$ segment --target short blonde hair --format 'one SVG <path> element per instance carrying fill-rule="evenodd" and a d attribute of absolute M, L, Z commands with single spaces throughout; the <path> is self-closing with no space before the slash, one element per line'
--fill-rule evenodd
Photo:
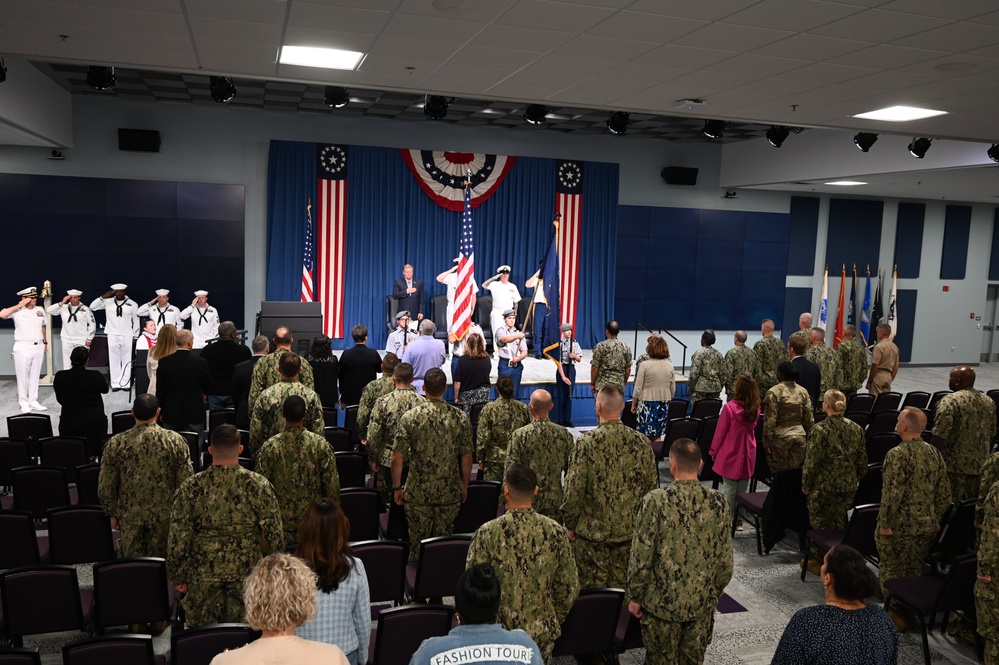
<path fill-rule="evenodd" d="M 825 392 L 823 398 L 823 402 L 829 405 L 835 414 L 841 414 L 845 412 L 847 404 L 845 395 L 839 390 L 832 389 Z"/>
<path fill-rule="evenodd" d="M 317 577 L 304 561 L 291 555 L 278 553 L 267 556 L 259 562 L 244 582 L 245 617 L 250 626 L 256 630 L 282 631 L 290 627 L 297 627 L 309 621 L 315 613 L 314 595 L 316 591 Z"/>

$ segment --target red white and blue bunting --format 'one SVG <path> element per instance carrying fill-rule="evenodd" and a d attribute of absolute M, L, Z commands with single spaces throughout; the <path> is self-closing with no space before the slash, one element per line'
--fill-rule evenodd
<path fill-rule="evenodd" d="M 470 171 L 472 186 L 472 208 L 476 208 L 493 195 L 507 175 L 517 157 L 513 156 L 441 151 L 400 149 L 402 157 L 421 187 L 434 202 L 446 209 L 459 212 L 464 210 L 464 187 Z"/>

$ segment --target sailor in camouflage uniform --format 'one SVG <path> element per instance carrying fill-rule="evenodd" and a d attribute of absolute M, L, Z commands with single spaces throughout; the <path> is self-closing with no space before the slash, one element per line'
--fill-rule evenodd
<path fill-rule="evenodd" d="M 805 358 L 818 365 L 821 377 L 820 388 L 820 395 L 825 395 L 827 391 L 837 389 L 841 382 L 840 371 L 836 352 L 832 349 L 825 345 L 825 330 L 818 328 L 813 328 L 811 334 L 811 342 L 805 354 Z M 817 403 L 812 406 L 818 409 Z"/>
<path fill-rule="evenodd" d="M 691 367 L 688 377 L 688 387 L 692 403 L 703 399 L 719 399 L 722 388 L 728 383 L 729 369 L 724 357 L 712 346 L 716 340 L 715 333 L 711 330 L 705 330 L 701 338 L 701 348 L 694 352 L 691 361 Z"/>
<path fill-rule="evenodd" d="M 745 345 L 748 338 L 747 332 L 739 330 L 734 333 L 734 347 L 727 352 L 724 356 L 728 372 L 728 379 L 726 383 L 727 395 L 735 395 L 735 382 L 739 375 L 746 374 L 754 377 L 757 372 L 757 359 L 754 350 Z"/>
<path fill-rule="evenodd" d="M 591 361 L 591 392 L 597 393 L 606 385 L 615 386 L 623 394 L 631 372 L 631 350 L 624 343 L 617 339 L 620 329 L 619 323 L 612 320 L 607 323 L 605 329 L 606 339 L 598 343 L 593 349 Z"/>
<path fill-rule="evenodd" d="M 563 527 L 553 520 L 539 514 L 532 507 L 532 498 L 537 490 L 537 476 L 529 466 L 515 464 L 508 467 L 503 488 L 508 511 L 504 515 L 481 526 L 474 535 L 467 556 L 467 567 L 483 562 L 492 565 L 499 579 L 502 589 L 498 618 L 506 630 L 521 629 L 528 633 L 538 646 L 545 661 L 550 664 L 552 649 L 561 632 L 561 626 L 579 593 L 579 582 L 570 543 Z"/>
<path fill-rule="evenodd" d="M 847 512 L 852 506 L 859 482 L 867 473 L 867 459 L 864 431 L 860 426 L 843 416 L 846 406 L 846 397 L 840 391 L 830 391 L 825 394 L 821 407 L 827 418 L 815 424 L 807 437 L 802 479 L 802 490 L 807 496 L 809 519 L 813 529 L 845 529 Z"/>
<path fill-rule="evenodd" d="M 160 412 L 158 398 L 149 394 L 141 394 L 135 400 L 132 411 L 136 424 L 130 429 L 111 438 L 104 448 L 99 478 L 98 497 L 107 514 L 111 517 L 112 527 L 120 530 L 118 556 L 123 557 L 166 557 L 171 507 L 175 490 L 194 472 L 187 442 L 180 434 L 156 425 Z"/>
<path fill-rule="evenodd" d="M 212 433 L 209 451 L 213 457 L 212 467 L 187 479 L 176 492 L 172 509 L 167 558 L 169 578 L 179 593 L 186 593 L 183 603 L 188 627 L 216 623 L 243 622 L 243 580 L 262 557 L 282 550 L 284 538 L 279 506 L 273 488 L 267 479 L 240 466 L 238 460 L 241 449 L 239 434 L 234 425 L 218 426 Z"/>
<path fill-rule="evenodd" d="M 995 484 L 999 482 L 999 452 L 992 454 L 987 458 L 982 466 L 980 476 L 980 498 L 987 496 Z M 979 527 L 984 521 L 984 501 L 980 499 L 976 506 L 976 527 Z"/>
<path fill-rule="evenodd" d="M 688 439 L 680 439 L 670 448 L 669 463 L 674 482 L 665 489 L 656 489 L 645 496 L 639 509 L 628 567 L 628 608 L 632 615 L 641 620 L 643 641 L 646 647 L 646 662 L 650 665 L 675 665 L 679 663 L 701 663 L 712 637 L 715 607 L 733 574 L 732 516 L 727 501 L 719 492 L 704 487 L 697 478 L 702 453 L 696 443 Z"/>
<path fill-rule="evenodd" d="M 551 394 L 539 388 L 532 393 L 529 408 L 532 422 L 514 431 L 511 437 L 507 457 L 507 469 L 513 464 L 530 466 L 536 474 L 538 491 L 532 502 L 535 511 L 558 522 L 562 521 L 561 507 L 564 500 L 562 477 L 568 470 L 569 462 L 574 446 L 572 435 L 565 428 L 549 420 L 549 413 L 553 407 Z"/>
<path fill-rule="evenodd" d="M 786 347 L 782 341 L 773 335 L 775 327 L 773 320 L 769 319 L 764 319 L 761 326 L 762 339 L 756 342 L 753 349 L 757 357 L 756 371 L 753 376 L 759 386 L 761 394 L 765 396 L 769 389 L 777 384 L 776 369 L 779 364 L 789 360 Z"/>
<path fill-rule="evenodd" d="M 852 325 L 845 325 L 843 333 L 843 339 L 835 349 L 839 371 L 839 390 L 844 393 L 848 403 L 863 385 L 868 375 L 867 352 L 856 339 L 856 328 Z"/>
<path fill-rule="evenodd" d="M 979 503 L 983 510 L 978 558 L 977 580 L 974 590 L 977 611 L 978 633 L 985 639 L 985 665 L 999 665 L 999 590 L 999 533 L 999 484 L 994 484 Z"/>
<path fill-rule="evenodd" d="M 974 388 L 976 373 L 970 366 L 962 365 L 954 368 L 950 373 L 949 386 L 954 392 L 943 397 L 935 406 L 932 442 L 943 454 L 951 487 L 952 499 L 956 503 L 966 499 L 979 497 L 980 472 L 996 435 L 996 406 L 993 400 Z M 982 495 L 991 488 L 983 487 Z"/>
<path fill-rule="evenodd" d="M 274 352 L 263 357 L 254 365 L 248 400 L 248 408 L 252 417 L 257 398 L 267 388 L 280 382 L 281 378 L 279 367 L 280 360 L 283 355 L 291 352 L 291 346 L 294 340 L 288 327 L 281 327 L 276 330 L 272 341 L 277 347 Z M 315 388 L 313 368 L 305 358 L 301 358 L 301 373 L 299 379 L 303 385 L 311 389 Z"/>
<path fill-rule="evenodd" d="M 293 394 L 304 398 L 306 405 L 306 429 L 323 437 L 325 424 L 321 400 L 316 392 L 301 382 L 301 370 L 308 362 L 293 352 L 287 352 L 281 356 L 279 367 L 282 380 L 261 392 L 251 417 L 250 432 L 250 442 L 251 452 L 255 460 L 264 442 L 283 431 L 285 422 L 282 410 L 286 399 Z M 257 362 L 258 367 L 266 358 Z"/>
<path fill-rule="evenodd" d="M 477 427 L 476 456 L 480 473 L 479 480 L 502 481 L 506 462 L 507 453 L 513 432 L 529 423 L 530 415 L 527 406 L 514 397 L 515 389 L 513 378 L 509 375 L 500 375 L 496 381 L 497 399 L 484 405 L 480 414 Z"/>
<path fill-rule="evenodd" d="M 393 382 L 394 390 L 381 397 L 375 402 L 367 430 L 367 445 L 370 467 L 376 478 L 376 484 L 383 506 L 387 508 L 391 499 L 392 478 L 391 473 L 392 454 L 399 421 L 403 415 L 425 401 L 412 386 L 414 375 L 412 364 L 406 363 L 398 363 L 393 370 Z"/>
<path fill-rule="evenodd" d="M 795 331 L 788 339 L 788 343 L 790 343 L 791 338 L 799 337 L 804 341 L 806 346 L 810 344 L 812 325 L 812 314 L 808 312 L 804 312 L 799 317 L 799 330 Z"/>
<path fill-rule="evenodd" d="M 564 522 L 573 545 L 581 588 L 624 587 L 627 580 L 627 569 L 637 509 L 644 495 L 658 486 L 658 470 L 652 449 L 646 437 L 621 423 L 620 417 L 624 404 L 623 395 L 614 386 L 605 386 L 597 396 L 595 409 L 599 424 L 597 428 L 582 435 L 577 442 L 565 481 Z"/>
<path fill-rule="evenodd" d="M 921 575 L 921 561 L 937 531 L 940 520 L 951 502 L 951 491 L 946 475 L 946 466 L 940 452 L 919 438 L 926 425 L 926 417 L 919 408 L 908 407 L 900 413 L 896 430 L 903 442 L 888 451 L 883 467 L 883 484 L 882 501 L 874 540 L 879 554 L 879 573 L 882 590 L 887 595 L 884 585 L 887 580 Z"/>
<path fill-rule="evenodd" d="M 389 352 L 383 357 L 381 366 L 382 376 L 367 384 L 362 393 L 358 407 L 356 421 L 357 434 L 362 444 L 366 445 L 368 427 L 372 409 L 377 399 L 395 389 L 393 377 L 394 370 L 400 360 L 394 353 Z"/>
<path fill-rule="evenodd" d="M 333 450 L 323 436 L 317 435 L 305 429 L 306 403 L 299 395 L 291 395 L 284 401 L 283 412 L 286 423 L 284 431 L 266 441 L 259 452 L 255 470 L 271 482 L 280 505 L 286 545 L 297 542 L 298 526 L 307 507 L 313 502 L 324 497 L 338 499 L 340 490 L 340 481 Z"/>
<path fill-rule="evenodd" d="M 424 388 L 427 400 L 400 417 L 392 455 L 393 499 L 397 505 L 404 505 L 409 531 L 409 562 L 414 564 L 418 562 L 421 541 L 432 537 L 450 535 L 461 504 L 466 498 L 472 463 L 471 425 L 468 417 L 461 409 L 448 404 L 441 399 L 447 385 L 444 371 L 434 367 L 425 375 Z M 404 489 L 402 485 L 403 464 L 409 466 L 409 475 Z"/>
<path fill-rule="evenodd" d="M 806 437 L 814 425 L 814 417 L 810 398 L 806 390 L 795 383 L 797 372 L 789 361 L 780 364 L 776 373 L 779 383 L 768 391 L 764 399 L 764 422 L 763 441 L 768 464 L 773 472 L 802 466 L 804 459 Z"/>

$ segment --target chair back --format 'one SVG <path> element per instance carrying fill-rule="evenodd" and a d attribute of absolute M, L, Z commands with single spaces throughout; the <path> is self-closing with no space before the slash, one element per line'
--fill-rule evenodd
<path fill-rule="evenodd" d="M 173 632 L 171 636 L 171 665 L 209 665 L 214 657 L 228 650 L 242 647 L 256 639 L 255 633 L 247 624 L 230 623 L 201 626 L 178 632 Z"/>
<path fill-rule="evenodd" d="M 151 558 L 132 558 L 103 561 L 93 565 L 94 605 L 93 628 L 101 634 L 105 627 L 146 623 L 168 620 L 172 614 L 165 559 Z"/>
<path fill-rule="evenodd" d="M 907 393 L 899 408 L 901 410 L 909 407 L 913 407 L 921 409 L 927 408 L 930 400 L 930 393 L 922 391 L 913 391 L 908 393 Z"/>
<path fill-rule="evenodd" d="M 974 524 L 977 499 L 972 498 L 964 500 L 957 504 L 952 511 L 940 531 L 933 550 L 957 550 L 961 551 L 976 548 L 976 531 Z"/>
<path fill-rule="evenodd" d="M 854 422 L 862 428 L 866 428 L 870 420 L 871 415 L 869 412 L 855 411 L 849 411 L 845 413 L 844 417 Z"/>
<path fill-rule="evenodd" d="M 889 432 L 874 435 L 865 442 L 866 447 L 868 463 L 882 464 L 886 458 L 887 452 L 898 445 L 902 441 L 896 432 Z"/>
<path fill-rule="evenodd" d="M 952 393 L 954 391 L 948 390 L 941 390 L 933 393 L 926 408 L 931 411 L 934 411 L 938 403 L 941 399 L 947 395 Z"/>
<path fill-rule="evenodd" d="M 324 423 L 325 427 L 334 427 L 338 426 L 339 420 L 339 415 L 337 407 L 326 407 L 325 405 L 322 409 L 323 413 Z"/>
<path fill-rule="evenodd" d="M 352 452 L 336 452 L 335 455 L 341 488 L 365 487 L 365 476 L 367 468 L 367 459 L 365 454 Z"/>
<path fill-rule="evenodd" d="M 880 504 L 881 500 L 883 484 L 883 472 L 882 463 L 868 463 L 867 472 L 864 477 L 860 480 L 854 499 L 853 506 L 859 506 L 869 504 Z"/>
<path fill-rule="evenodd" d="M 109 664 L 154 665 L 155 660 L 152 637 L 147 635 L 119 635 L 111 637 L 101 637 L 89 638 L 68 643 L 62 647 L 63 665 L 105 665 Z"/>
<path fill-rule="evenodd" d="M 949 571 L 942 591 L 934 609 L 935 612 L 943 612 L 960 611 L 973 616 L 976 608 L 974 594 L 974 589 L 977 579 L 977 553 L 969 553 L 958 556 Z"/>
<path fill-rule="evenodd" d="M 386 610 L 379 615 L 373 647 L 368 661 L 373 665 L 398 665 L 407 663 L 425 639 L 447 635 L 451 628 L 455 611 L 451 606 L 437 605 L 415 605 Z M 449 594 L 455 593 L 453 585 Z"/>
<path fill-rule="evenodd" d="M 38 457 L 37 442 L 41 439 L 53 436 L 52 422 L 48 414 L 29 413 L 16 415 L 7 417 L 8 433 L 9 438 L 28 443 L 28 452 L 31 457 Z"/>
<path fill-rule="evenodd" d="M 872 414 L 867 426 L 866 435 L 866 439 L 869 443 L 875 435 L 891 433 L 895 431 L 895 429 L 900 411 L 895 410 L 879 411 Z"/>
<path fill-rule="evenodd" d="M 621 417 L 622 424 L 633 429 L 637 429 L 637 414 L 630 411 L 634 400 L 629 400 L 625 402 Z"/>
<path fill-rule="evenodd" d="M 132 428 L 135 424 L 135 419 L 130 410 L 120 411 L 111 413 L 111 430 L 112 434 L 119 434 Z"/>
<path fill-rule="evenodd" d="M 473 533 L 483 524 L 496 518 L 502 487 L 501 482 L 476 480 L 469 482 L 468 487 L 467 498 L 461 505 L 453 527 L 453 532 L 458 534 Z"/>
<path fill-rule="evenodd" d="M 705 418 L 711 416 L 719 416 L 722 405 L 721 399 L 702 399 L 693 403 L 690 418 Z"/>
<path fill-rule="evenodd" d="M 209 411 L 208 418 L 208 429 L 209 433 L 219 426 L 225 424 L 236 425 L 236 412 L 235 408 L 226 408 L 213 411 Z"/>
<path fill-rule="evenodd" d="M 6 487 L 12 485 L 11 474 L 12 469 L 31 465 L 33 463 L 28 454 L 27 443 L 7 438 L 0 438 L 0 487 Z"/>
<path fill-rule="evenodd" d="M 667 401 L 667 420 L 672 420 L 678 418 L 685 418 L 690 404 L 688 400 L 684 399 L 675 398 Z"/>
<path fill-rule="evenodd" d="M 902 394 L 897 392 L 885 392 L 877 395 L 871 410 L 872 414 L 884 411 L 893 411 L 900 410 L 899 405 L 902 400 Z"/>
<path fill-rule="evenodd" d="M 663 443 L 660 456 L 658 455 L 657 462 L 668 456 L 672 443 L 682 438 L 687 438 L 697 442 L 700 429 L 702 422 L 700 418 L 683 418 L 667 421 L 666 428 L 662 438 Z"/>
<path fill-rule="evenodd" d="M 78 506 L 57 507 L 49 511 L 48 520 L 49 552 L 50 562 L 54 564 L 77 564 L 104 561 L 115 558 L 115 553 L 110 520 L 100 506 Z"/>
<path fill-rule="evenodd" d="M 701 455 L 703 463 L 700 473 L 700 479 L 703 481 L 714 481 L 716 489 L 722 478 L 713 470 L 713 459 L 710 457 L 709 452 L 718 423 L 719 416 L 710 416 L 703 419 L 701 427 L 698 436 L 697 442 L 701 451 Z"/>
<path fill-rule="evenodd" d="M 408 524 L 405 513 L 404 507 L 397 505 L 394 501 L 390 501 L 388 511 L 379 515 L 379 530 L 382 537 L 389 540 L 398 541 L 406 541 L 408 538 Z"/>
<path fill-rule="evenodd" d="M 69 437 L 57 436 L 40 439 L 38 443 L 41 455 L 41 463 L 44 465 L 64 468 L 66 475 L 67 483 L 77 483 L 76 471 L 77 467 L 88 463 L 85 437 Z"/>
<path fill-rule="evenodd" d="M 357 446 L 360 442 L 357 431 L 357 420 L 359 405 L 350 405 L 345 408 L 344 415 L 344 423 L 343 427 L 351 431 L 353 444 Z M 336 422 L 335 420 L 331 422 Z"/>
<path fill-rule="evenodd" d="M 39 466 L 19 467 L 11 471 L 14 500 L 13 506 L 15 510 L 29 511 L 35 519 L 46 519 L 49 509 L 70 505 L 69 492 L 64 469 L 59 467 Z"/>
<path fill-rule="evenodd" d="M 477 430 L 480 417 L 485 404 L 476 404 L 472 406 L 470 414 L 471 430 L 473 445 L 474 450 L 474 442 L 477 441 Z"/>
<path fill-rule="evenodd" d="M 63 631 L 84 630 L 85 620 L 76 571 L 73 566 L 44 565 L 12 569 L 0 574 L 0 595 L 5 623 L 3 628 L 5 636 L 19 646 L 20 636 Z"/>
<path fill-rule="evenodd" d="M 623 589 L 603 588 L 582 590 L 562 625 L 562 631 L 553 648 L 553 656 L 565 656 L 590 653 L 605 653 L 610 651 L 619 624 L 624 596 Z"/>
<path fill-rule="evenodd" d="M 806 497 L 801 491 L 802 467 L 781 470 L 774 474 L 771 488 L 766 497 L 763 510 L 765 515 L 770 515 L 770 505 L 776 502 L 773 525 L 764 518 L 764 534 L 762 534 L 764 548 L 767 552 L 784 537 L 785 531 L 789 529 L 798 533 L 803 546 L 804 536 L 810 528 Z"/>
<path fill-rule="evenodd" d="M 184 438 L 188 446 L 194 472 L 197 473 L 210 465 L 210 457 L 206 452 L 207 461 L 203 461 L 201 442 L 199 433 L 194 432 L 184 431 L 178 433 Z M 249 452 L 249 447 L 244 443 L 244 450 Z"/>
<path fill-rule="evenodd" d="M 416 567 L 415 580 L 410 595 L 414 598 L 425 598 L 453 596 L 458 579 L 465 570 L 468 550 L 471 542 L 471 537 L 463 534 L 426 539 L 419 543 L 420 551 L 419 561 Z"/>
<path fill-rule="evenodd" d="M 857 412 L 870 413 L 875 402 L 876 396 L 868 393 L 862 394 L 855 394 L 848 402 L 846 409 L 846 413 Z"/>
<path fill-rule="evenodd" d="M 100 467 L 99 463 L 87 463 L 76 468 L 77 486 L 77 503 L 83 505 L 100 505 L 98 494 Z"/>
<path fill-rule="evenodd" d="M 334 452 L 354 452 L 353 433 L 350 429 L 332 426 L 328 426 L 324 428 L 324 437 L 333 449 Z"/>
<path fill-rule="evenodd" d="M 37 565 L 41 563 L 39 545 L 31 514 L 27 512 L 15 511 L 0 512 L 0 540 L 3 544 L 0 548 L 0 569 L 6 569 Z"/>
<path fill-rule="evenodd" d="M 341 509 L 350 523 L 349 541 L 353 542 L 374 540 L 378 538 L 379 516 L 382 506 L 378 490 L 359 487 L 341 489 L 339 500 Z"/>
<path fill-rule="evenodd" d="M 351 544 L 355 557 L 363 563 L 368 583 L 371 603 L 388 602 L 402 602 L 405 584 L 406 546 L 399 541 L 369 540 Z"/>
<path fill-rule="evenodd" d="M 880 508 L 879 504 L 857 505 L 851 516 L 842 543 L 852 547 L 869 560 L 877 560 L 878 552 L 874 538 Z"/>
<path fill-rule="evenodd" d="M 37 649 L 15 648 L 8 648 L 0 647 L 0 665 L 42 665 L 40 655 Z"/>

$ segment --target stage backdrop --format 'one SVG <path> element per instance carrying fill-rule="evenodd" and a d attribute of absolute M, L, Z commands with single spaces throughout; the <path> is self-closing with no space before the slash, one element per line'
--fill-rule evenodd
<path fill-rule="evenodd" d="M 434 280 L 437 274 L 451 267 L 457 254 L 462 212 L 443 208 L 423 190 L 398 149 L 340 145 L 335 152 L 345 160 L 336 165 L 337 176 L 345 180 L 345 204 L 343 208 L 343 338 L 333 340 L 335 348 L 351 347 L 350 328 L 359 322 L 369 326 L 369 347 L 384 348 L 386 338 L 384 300 L 405 263 L 412 264 L 425 289 L 424 315 L 430 316 L 430 299 L 446 290 Z M 502 263 L 512 266 L 512 278 L 526 298 L 532 293 L 522 285 L 537 270 L 548 244 L 557 204 L 558 160 L 518 157 L 489 197 L 473 210 L 476 280 L 481 285 Z M 293 302 L 301 298 L 307 200 L 313 203 L 313 223 L 321 224 L 317 211 L 317 183 L 326 166 L 320 167 L 319 156 L 327 144 L 271 141 L 269 159 L 266 299 Z M 584 164 L 579 242 L 579 300 L 576 335 L 584 347 L 590 347 L 603 338 L 604 323 L 613 315 L 618 184 L 618 165 L 589 162 Z"/>

